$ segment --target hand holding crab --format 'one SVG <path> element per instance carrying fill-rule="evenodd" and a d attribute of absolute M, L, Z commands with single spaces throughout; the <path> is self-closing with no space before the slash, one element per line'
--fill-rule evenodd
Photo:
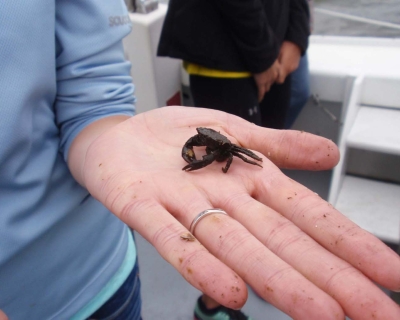
<path fill-rule="evenodd" d="M 353 319 L 400 319 L 400 309 L 373 282 L 393 290 L 400 290 L 400 258 L 380 241 L 357 226 L 313 192 L 284 175 L 277 167 L 314 170 L 330 169 L 339 159 L 338 150 L 332 141 L 303 132 L 274 130 L 258 127 L 239 118 L 218 111 L 184 107 L 167 107 L 140 114 L 117 124 L 101 134 L 86 148 L 85 137 L 90 125 L 76 139 L 76 148 L 70 147 L 70 166 L 77 179 L 114 214 L 155 246 L 164 259 L 176 268 L 189 283 L 223 305 L 232 308 L 240 308 L 247 299 L 246 282 L 262 297 L 295 319 L 344 319 L 344 313 Z M 182 155 L 188 163 L 186 170 L 197 170 L 215 161 L 227 160 L 226 171 L 233 156 L 242 156 L 260 167 L 260 162 L 252 152 L 233 145 L 231 141 L 264 155 L 263 170 L 236 170 L 216 176 L 212 170 L 204 170 L 198 174 L 188 174 L 181 170 Z M 189 232 L 191 224 L 205 209 L 220 208 L 229 214 L 214 214 L 207 216 L 197 223 L 194 238 Z M 206 146 L 205 158 L 197 160 L 192 149 L 197 146 Z M 194 128 L 198 128 L 198 134 L 188 140 L 194 133 Z M 218 129 L 220 133 L 207 128 Z"/>
<path fill-rule="evenodd" d="M 181 170 L 191 171 L 200 169 L 210 164 L 215 160 L 219 162 L 227 160 L 227 165 L 221 170 L 225 173 L 227 172 L 232 162 L 234 156 L 238 157 L 247 163 L 261 167 L 262 167 L 259 163 L 252 161 L 243 156 L 242 153 L 258 161 L 262 162 L 262 158 L 259 157 L 251 151 L 245 148 L 243 148 L 230 142 L 226 137 L 213 129 L 200 127 L 196 129 L 198 134 L 190 138 L 185 144 L 182 149 L 182 156 L 185 161 L 189 163 Z M 206 146 L 206 154 L 202 160 L 197 160 L 193 148 L 195 146 Z"/>

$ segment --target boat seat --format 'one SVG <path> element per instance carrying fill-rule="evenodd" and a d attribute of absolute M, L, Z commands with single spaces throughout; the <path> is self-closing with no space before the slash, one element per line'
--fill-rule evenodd
<path fill-rule="evenodd" d="M 400 110 L 381 107 L 360 106 L 358 113 L 346 139 L 346 143 L 348 147 L 392 154 L 400 155 Z M 400 169 L 400 162 L 399 164 L 399 171 Z"/>
<path fill-rule="evenodd" d="M 311 36 L 309 54 L 312 94 L 318 96 L 322 106 L 334 101 L 340 110 L 336 110 L 338 131 L 337 136 L 329 137 L 337 143 L 341 154 L 341 160 L 332 172 L 327 199 L 341 212 L 360 226 L 383 240 L 392 244 L 399 244 L 400 240 L 400 58 L 400 39 L 390 39 L 349 37 Z"/>
<path fill-rule="evenodd" d="M 362 85 L 363 89 L 358 91 L 361 96 L 366 92 L 373 98 L 373 104 L 379 103 L 381 105 L 361 105 L 349 106 L 349 109 L 353 108 L 354 119 L 344 119 L 352 122 L 347 124 L 348 130 L 341 140 L 343 157 L 341 166 L 336 170 L 341 170 L 340 180 L 334 203 L 336 208 L 361 227 L 387 243 L 396 244 L 400 243 L 400 174 L 396 173 L 400 171 L 400 108 L 395 104 L 400 102 L 393 99 L 393 95 L 381 95 L 381 102 L 377 96 L 377 89 L 368 91 L 363 80 Z M 364 102 L 369 101 L 363 97 L 359 98 Z M 391 168 L 384 167 L 389 163 Z M 385 91 L 391 91 L 391 87 Z"/>

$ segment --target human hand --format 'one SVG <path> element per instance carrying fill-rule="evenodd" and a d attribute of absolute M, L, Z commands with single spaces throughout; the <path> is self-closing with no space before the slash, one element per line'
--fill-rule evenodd
<path fill-rule="evenodd" d="M 281 47 L 278 59 L 280 68 L 279 71 L 279 75 L 277 78 L 276 82 L 280 84 L 284 83 L 287 76 L 298 68 L 299 62 L 301 57 L 301 53 L 300 49 L 297 45 L 293 43 L 288 41 L 284 41 Z"/>
<path fill-rule="evenodd" d="M 271 67 L 263 72 L 256 74 L 253 75 L 254 78 L 258 89 L 258 101 L 261 102 L 266 92 L 268 92 L 277 79 L 279 75 L 280 66 L 278 60 L 276 60 Z"/>
<path fill-rule="evenodd" d="M 0 320 L 8 320 L 8 318 L 5 313 L 1 310 L 0 311 Z"/>
<path fill-rule="evenodd" d="M 377 239 L 351 222 L 313 192 L 284 175 L 277 167 L 317 170 L 329 169 L 337 163 L 339 158 L 338 150 L 332 141 L 303 132 L 273 130 L 256 126 L 237 117 L 213 110 L 182 107 L 167 107 L 140 114 L 112 127 L 91 143 L 82 166 L 82 181 L 91 193 L 123 221 L 137 231 L 155 247 L 164 259 L 174 266 L 188 282 L 220 303 L 231 308 L 240 308 L 247 299 L 246 282 L 262 297 L 295 319 L 344 319 L 344 313 L 353 319 L 400 319 L 400 309 L 372 281 L 391 289 L 400 290 L 400 258 Z M 181 157 L 182 145 L 196 132 L 195 127 L 209 127 L 219 131 L 233 142 L 256 151 L 263 159 L 263 169 L 235 158 L 227 174 L 221 172 L 222 164 L 216 162 L 198 171 L 186 172 L 181 169 L 186 164 Z M 195 231 L 196 241 L 186 241 L 180 236 L 188 233 L 189 226 L 198 213 L 208 208 L 222 208 L 230 215 L 212 215 L 200 220 Z"/>

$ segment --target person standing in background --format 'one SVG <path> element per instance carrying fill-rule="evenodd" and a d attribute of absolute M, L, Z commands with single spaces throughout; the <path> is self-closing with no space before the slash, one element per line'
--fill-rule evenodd
<path fill-rule="evenodd" d="M 290 104 L 285 121 L 284 129 L 288 129 L 291 128 L 307 101 L 310 96 L 310 76 L 309 71 L 308 56 L 307 51 L 300 59 L 298 68 L 292 72 L 291 77 L 291 81 Z M 313 0 L 308 0 L 310 15 L 310 33 L 313 29 Z"/>
<path fill-rule="evenodd" d="M 307 50 L 309 31 L 309 12 L 306 0 L 285 0 L 281 1 L 269 0 L 248 1 L 232 0 L 207 1 L 197 0 L 186 1 L 181 0 L 170 0 L 158 48 L 158 55 L 181 59 L 184 61 L 184 66 L 190 76 L 190 86 L 195 106 L 221 110 L 241 117 L 256 124 L 272 128 L 283 128 L 290 99 L 290 73 L 297 68 L 301 56 Z"/>

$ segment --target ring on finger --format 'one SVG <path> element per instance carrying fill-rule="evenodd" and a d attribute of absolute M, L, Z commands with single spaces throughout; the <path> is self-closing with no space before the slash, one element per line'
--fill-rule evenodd
<path fill-rule="evenodd" d="M 214 214 L 222 214 L 227 215 L 227 213 L 223 210 L 219 208 L 215 208 L 211 209 L 208 209 L 203 211 L 196 216 L 193 220 L 190 226 L 190 233 L 194 235 L 195 228 L 199 221 L 203 218 L 209 215 Z"/>

